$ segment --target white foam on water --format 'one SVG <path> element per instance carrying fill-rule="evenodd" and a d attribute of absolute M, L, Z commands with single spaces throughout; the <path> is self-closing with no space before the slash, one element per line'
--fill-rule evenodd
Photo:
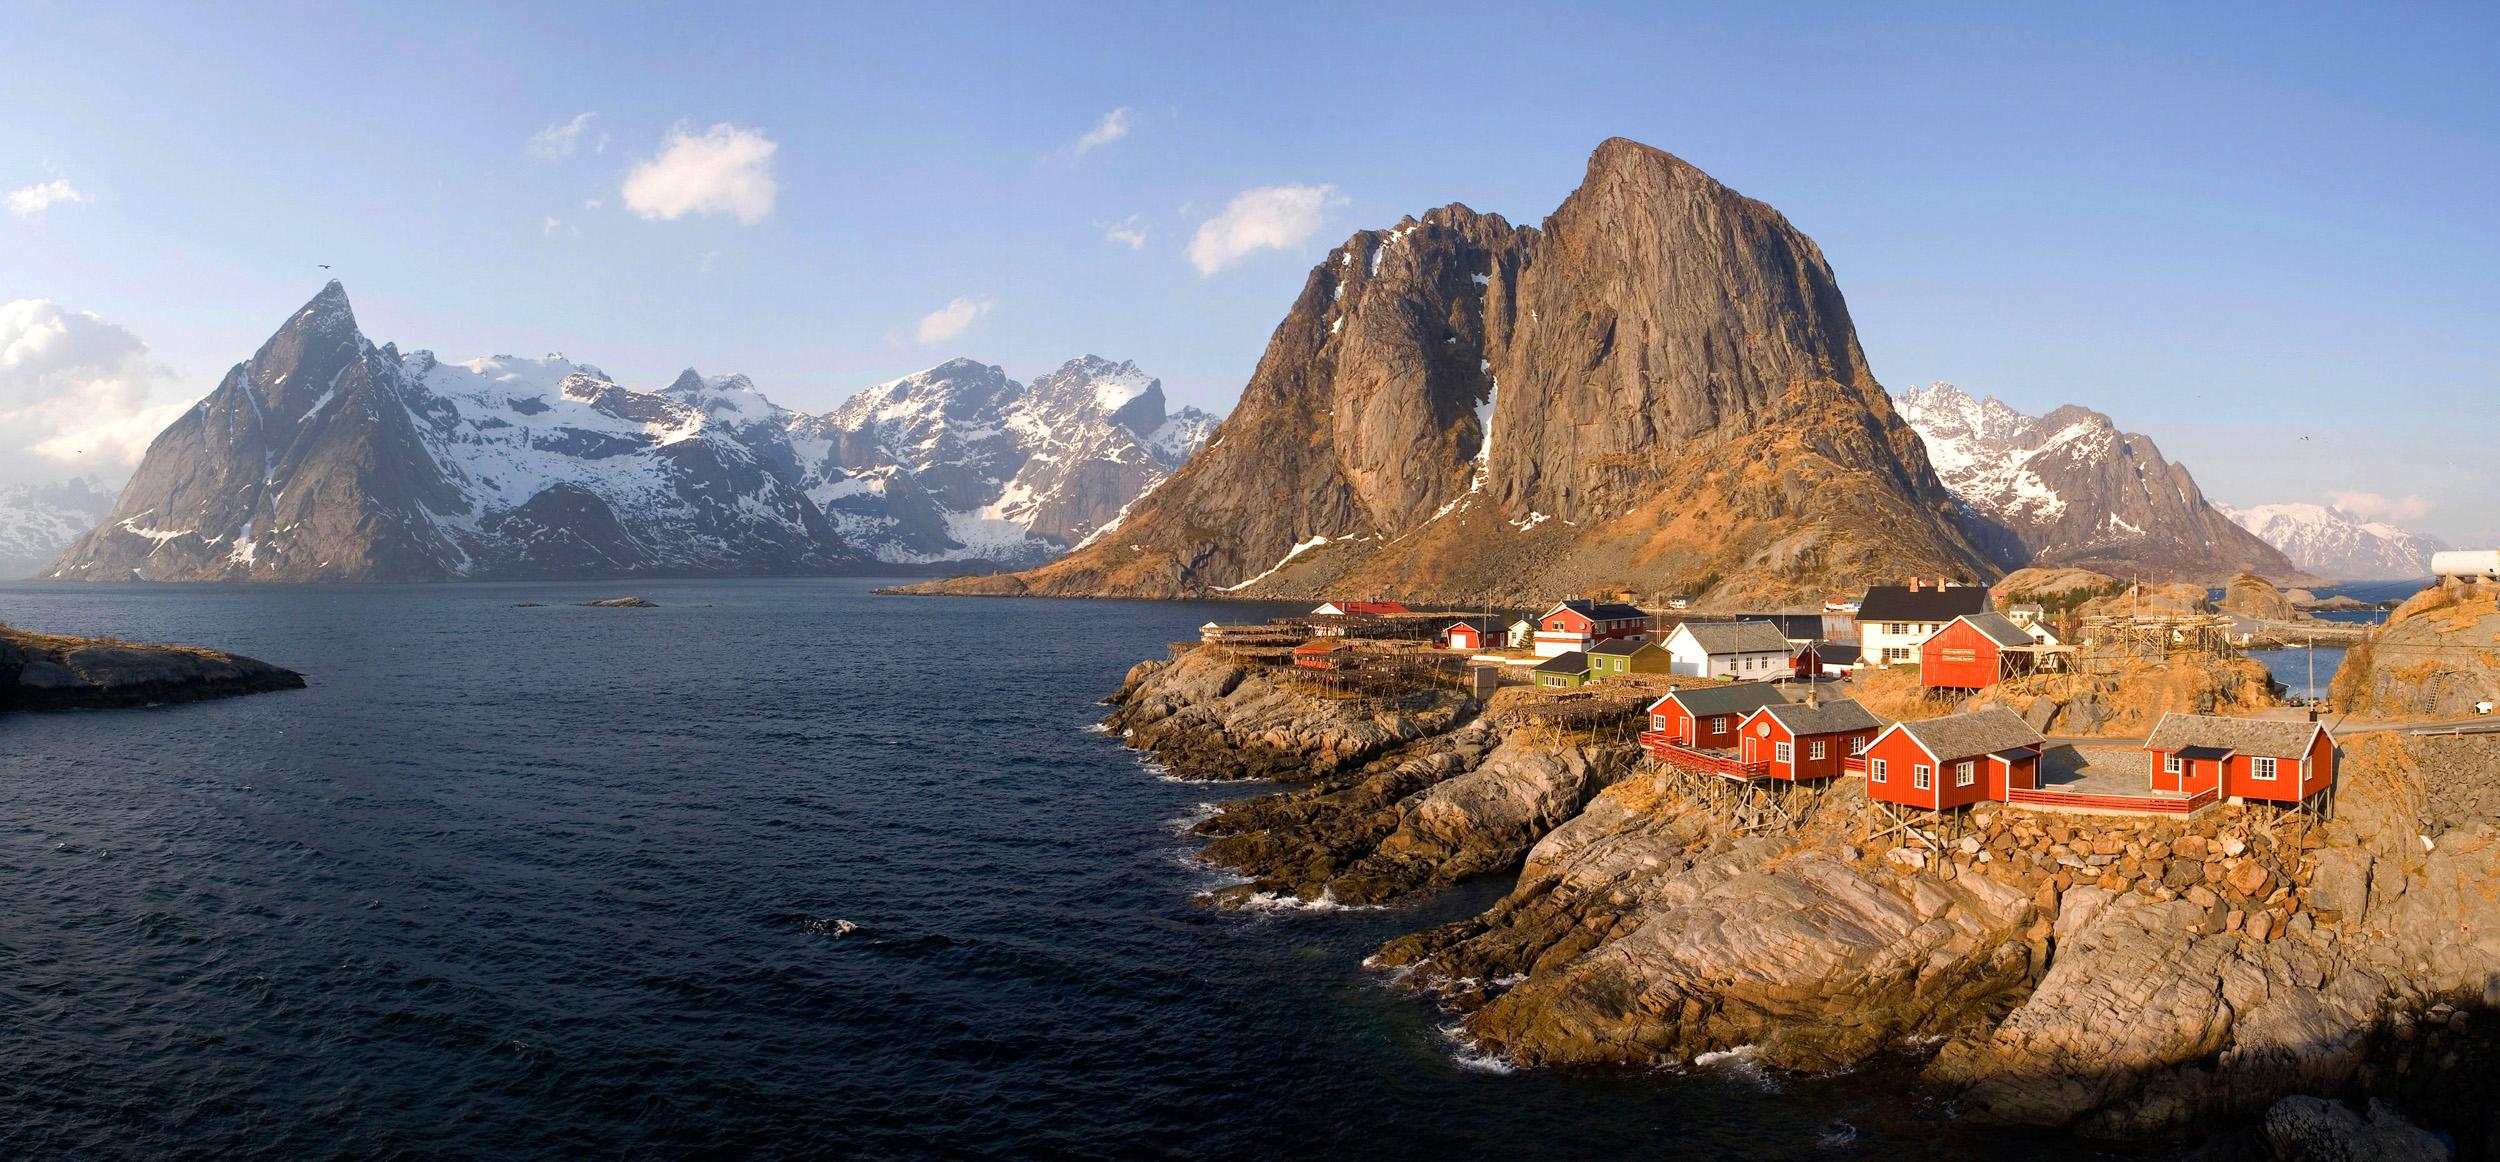
<path fill-rule="evenodd" d="M 1295 896 L 1272 892 L 1254 893 L 1246 898 L 1241 906 L 1244 911 L 1299 911 L 1324 912 L 1385 910 L 1384 905 L 1362 905 L 1346 904 L 1336 899 L 1332 889 L 1323 889 L 1322 895 L 1315 899 L 1305 899 Z"/>
<path fill-rule="evenodd" d="M 1520 1071 L 1516 1064 L 1499 1054 L 1483 1047 L 1466 1036 L 1461 1025 L 1453 1024 L 1439 1027 L 1438 1032 L 1453 1046 L 1450 1055 L 1452 1061 L 1463 1069 L 1497 1075 L 1509 1075 Z"/>
<path fill-rule="evenodd" d="M 1766 1092 L 1781 1092 L 1784 1088 L 1772 1069 L 1761 1063 L 1759 1046 L 1747 1044 L 1723 1051 L 1706 1052 L 1691 1059 L 1694 1066 L 1727 1077 L 1744 1081 Z"/>
<path fill-rule="evenodd" d="M 1176 834 L 1185 835 L 1198 824 L 1214 817 L 1221 811 L 1221 805 L 1213 802 L 1200 802 L 1187 812 L 1166 822 L 1166 828 Z"/>

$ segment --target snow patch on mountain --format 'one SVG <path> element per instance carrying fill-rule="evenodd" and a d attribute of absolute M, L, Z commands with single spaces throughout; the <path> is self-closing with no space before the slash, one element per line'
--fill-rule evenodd
<path fill-rule="evenodd" d="M 2296 502 L 2258 505 L 2242 508 L 2219 506 L 2233 521 L 2284 552 L 2301 570 L 2336 580 L 2416 579 L 2430 576 L 2430 556 L 2449 547 L 2436 538 L 2381 521 L 2366 520 L 2327 505 Z"/>
<path fill-rule="evenodd" d="M 26 578 L 38 574 L 69 545 L 102 522 L 112 510 L 113 495 L 98 488 L 81 476 L 61 483 L 23 484 L 0 491 L 0 579 Z"/>

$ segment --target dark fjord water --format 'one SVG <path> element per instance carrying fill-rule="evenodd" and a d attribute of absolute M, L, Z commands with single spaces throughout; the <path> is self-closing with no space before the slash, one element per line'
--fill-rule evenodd
<path fill-rule="evenodd" d="M 1358 965 L 1386 937 L 1481 908 L 1505 886 L 1482 882 L 1415 909 L 1230 915 L 1191 903 L 1211 879 L 1176 828 L 1209 800 L 1256 790 L 1163 782 L 1089 725 L 1127 666 L 1238 606 L 875 598 L 862 581 L 337 588 L 0 586 L 0 621 L 42 630 L 219 645 L 305 670 L 310 689 L 185 707 L 0 717 L 0 1157 L 15 1157 L 964 1157 L 1833 1157 L 2085 1154 L 2078 1144 L 1962 1130 L 1880 1067 L 1831 1078 L 1776 1078 L 1725 1065 L 1685 1073 L 1503 1073 L 1468 1063 L 1439 1029 L 1448 1018 Z M 663 603 L 657 610 L 591 610 L 563 604 L 632 590 Z"/>

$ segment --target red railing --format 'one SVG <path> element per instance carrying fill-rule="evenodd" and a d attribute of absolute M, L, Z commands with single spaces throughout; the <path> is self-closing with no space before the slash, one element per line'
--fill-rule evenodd
<path fill-rule="evenodd" d="M 1653 759 L 1701 773 L 1742 780 L 1767 776 L 1771 763 L 1744 763 L 1731 756 L 1685 746 L 1666 731 L 1651 730 L 1640 733 L 1639 740 Z"/>
<path fill-rule="evenodd" d="M 1864 755 L 1851 755 L 1841 758 L 1841 769 L 1846 774 L 1866 775 L 1868 768 L 1868 761 Z"/>
<path fill-rule="evenodd" d="M 2008 801 L 2017 804 L 2066 807 L 2097 812 L 2132 813 L 2189 814 L 2217 800 L 2217 791 L 2210 788 L 2192 795 L 2181 797 L 2151 797 L 2101 795 L 2045 790 L 2010 788 L 2007 793 Z"/>

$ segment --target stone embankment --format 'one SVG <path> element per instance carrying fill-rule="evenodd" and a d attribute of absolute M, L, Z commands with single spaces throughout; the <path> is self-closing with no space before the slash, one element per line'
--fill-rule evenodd
<path fill-rule="evenodd" d="M 46 635 L 0 626 L 0 710 L 49 710 L 120 707 L 221 698 L 305 686 L 301 674 L 250 658 L 208 649 Z"/>
<path fill-rule="evenodd" d="M 1232 804 L 1200 826 L 1208 859 L 1250 878 L 1217 898 L 1393 903 L 1479 873 L 1520 868 L 1514 890 L 1479 916 L 1395 939 L 1372 959 L 1460 1012 L 1466 1036 L 1519 1064 L 1655 1065 L 1740 1049 L 1773 1067 L 1822 1072 L 1906 1052 L 1964 1117 L 2124 1138 L 2258 1127 L 2276 1102 L 2294 1094 L 2378 1095 L 2480 1149 L 2500 1147 L 2500 1123 L 2457 1071 L 2493 1058 L 2500 1011 L 2500 739 L 2367 737 L 2349 748 L 2333 819 L 2221 806 L 2188 819 L 2039 814 L 1993 805 L 1953 818 L 1903 818 L 1865 800 L 1852 780 L 1770 794 L 1641 762 L 1621 715 L 1553 712 L 1602 704 L 1507 690 L 1486 706 L 1444 690 L 1387 698 L 1332 698 L 1290 671 L 1241 664 L 1210 648 L 1135 669 L 1109 721 L 1182 774 L 1293 779 L 1287 791 Z"/>

